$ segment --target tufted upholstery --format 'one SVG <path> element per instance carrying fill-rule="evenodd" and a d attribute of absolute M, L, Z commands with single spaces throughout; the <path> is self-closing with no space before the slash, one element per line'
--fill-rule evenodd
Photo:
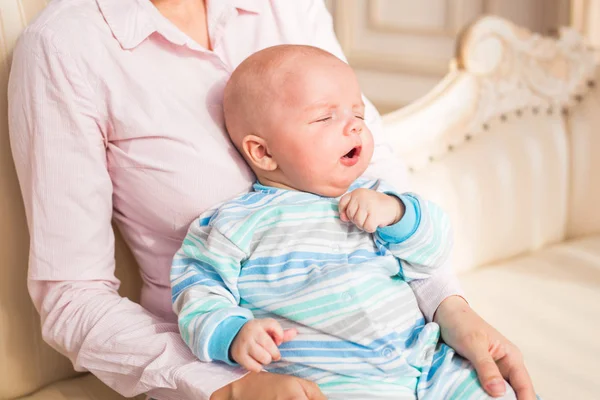
<path fill-rule="evenodd" d="M 509 33 L 516 28 L 502 21 L 487 19 L 466 35 L 455 67 L 441 84 L 422 100 L 385 118 L 386 131 L 396 152 L 413 167 L 414 189 L 442 205 L 452 215 L 456 237 L 455 264 L 473 306 L 522 348 L 538 389 L 545 399 L 593 399 L 597 392 L 596 372 L 600 366 L 600 348 L 594 334 L 600 330 L 600 157 L 600 90 L 592 82 L 600 82 L 600 77 L 571 72 L 571 82 L 564 76 L 550 79 L 569 81 L 556 96 L 543 98 L 499 90 L 507 86 L 506 67 L 518 80 L 532 71 L 503 63 L 503 75 L 484 62 L 505 57 L 485 57 L 485 50 L 497 51 L 494 42 L 477 42 L 481 30 L 501 39 L 505 50 L 536 46 Z M 29 298 L 26 286 L 28 243 L 26 220 L 8 143 L 6 92 L 11 50 L 23 28 L 45 5 L 45 0 L 0 0 L 0 251 L 0 398 L 110 400 L 122 398 L 89 374 L 77 374 L 66 359 L 45 344 L 40 335 L 39 317 Z M 122 281 L 121 294 L 137 300 L 140 284 L 136 264 L 117 232 L 117 274 Z M 589 55 L 578 53 L 565 42 L 564 48 L 589 61 Z M 518 59 L 536 61 L 522 53 Z M 551 67 L 541 67 L 541 75 Z M 476 58 L 483 48 L 483 58 Z"/>
<path fill-rule="evenodd" d="M 570 162 L 569 177 L 569 196 L 568 215 L 566 231 L 567 237 L 572 238 L 600 232 L 600 174 L 600 158 L 598 154 L 600 147 L 600 88 L 600 71 L 598 71 L 595 79 L 586 82 L 591 91 L 586 96 L 577 97 L 575 101 L 581 103 L 573 108 L 567 121 L 567 127 L 569 135 L 569 158 Z"/>

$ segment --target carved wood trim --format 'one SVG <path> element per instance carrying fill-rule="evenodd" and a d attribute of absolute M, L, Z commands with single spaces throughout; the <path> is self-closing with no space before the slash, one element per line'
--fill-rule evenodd
<path fill-rule="evenodd" d="M 415 122 L 440 118 L 448 120 L 424 137 L 413 139 L 414 145 L 404 159 L 414 170 L 418 170 L 480 135 L 485 134 L 496 124 L 528 114 L 535 115 L 551 115 L 553 119 L 567 117 L 570 108 L 583 101 L 588 92 L 597 88 L 600 83 L 600 71 L 597 52 L 587 46 L 584 40 L 573 28 L 562 28 L 557 39 L 541 36 L 519 27 L 499 17 L 483 17 L 465 29 L 458 37 L 456 57 L 446 78 L 424 97 L 405 108 L 383 117 L 387 124 L 400 127 L 405 120 L 410 125 Z M 401 148 L 411 141 L 400 134 L 398 138 L 390 137 L 390 141 Z M 456 109 L 452 114 L 442 110 L 434 115 L 433 109 L 442 106 Z M 458 109 L 456 103 L 462 101 Z"/>
<path fill-rule="evenodd" d="M 477 114 L 477 119 L 481 122 L 498 115 L 516 110 L 523 107 L 543 104 L 556 107 L 571 106 L 574 95 L 585 93 L 588 89 L 586 82 L 595 79 L 597 65 L 595 52 L 585 44 L 584 40 L 575 30 L 568 28 L 561 28 L 557 39 L 542 36 L 519 27 L 499 17 L 484 17 L 465 29 L 457 42 L 456 64 L 458 68 L 479 78 L 479 102 L 482 107 Z"/>

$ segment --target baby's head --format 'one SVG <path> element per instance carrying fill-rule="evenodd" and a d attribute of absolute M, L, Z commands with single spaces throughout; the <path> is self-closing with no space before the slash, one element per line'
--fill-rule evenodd
<path fill-rule="evenodd" d="M 224 100 L 225 121 L 231 139 L 263 184 L 314 193 L 329 197 L 336 197 L 345 193 L 352 182 L 364 173 L 370 161 L 373 151 L 373 138 L 364 121 L 364 105 L 356 76 L 351 68 L 332 54 L 314 47 L 297 45 L 281 45 L 265 49 L 252 55 L 242 62 L 233 73 L 225 89 Z"/>

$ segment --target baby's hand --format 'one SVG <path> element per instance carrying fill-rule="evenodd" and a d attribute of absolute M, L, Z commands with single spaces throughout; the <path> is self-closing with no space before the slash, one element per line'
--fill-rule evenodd
<path fill-rule="evenodd" d="M 263 370 L 262 366 L 270 364 L 273 361 L 277 361 L 281 358 L 278 346 L 285 342 L 292 340 L 297 334 L 296 329 L 289 329 L 284 331 L 279 323 L 273 319 L 269 318 L 267 319 L 253 319 L 244 324 L 242 328 L 235 337 L 230 349 L 230 355 L 233 360 L 251 372 L 259 372 Z"/>
<path fill-rule="evenodd" d="M 338 207 L 341 220 L 345 222 L 349 221 L 355 224 L 358 228 L 373 234 L 378 227 L 385 227 L 397 223 L 401 218 L 406 210 L 401 200 L 394 196 L 387 195 L 370 189 L 359 188 L 344 195 L 340 200 Z"/>

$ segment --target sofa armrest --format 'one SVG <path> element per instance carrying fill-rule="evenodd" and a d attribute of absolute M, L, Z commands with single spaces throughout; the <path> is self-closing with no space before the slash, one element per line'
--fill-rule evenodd
<path fill-rule="evenodd" d="M 426 96 L 408 107 L 384 116 L 386 134 L 396 153 L 410 167 L 413 188 L 445 208 L 453 220 L 455 235 L 454 265 L 457 271 L 463 271 L 538 248 L 565 239 L 569 215 L 571 172 L 571 157 L 566 117 L 570 109 L 577 106 L 576 95 L 581 92 L 594 72 L 595 62 L 591 53 L 582 44 L 581 38 L 572 30 L 563 30 L 558 40 L 542 37 L 523 30 L 498 17 L 485 17 L 466 29 L 461 36 L 456 57 L 446 78 Z"/>

